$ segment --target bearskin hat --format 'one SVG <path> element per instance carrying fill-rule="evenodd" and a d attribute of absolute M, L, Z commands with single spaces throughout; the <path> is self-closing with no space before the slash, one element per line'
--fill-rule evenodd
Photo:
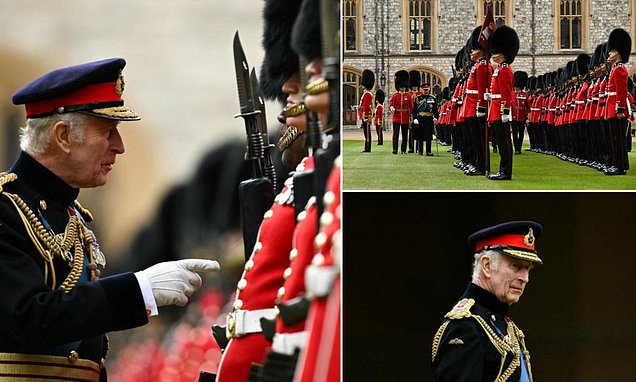
<path fill-rule="evenodd" d="M 442 99 L 446 100 L 450 100 L 450 92 L 449 87 L 444 87 L 441 94 L 442 94 Z"/>
<path fill-rule="evenodd" d="M 520 42 L 517 33 L 513 28 L 504 25 L 498 28 L 497 28 L 490 39 L 491 55 L 502 54 L 505 56 L 505 63 L 512 64 L 518 52 Z"/>
<path fill-rule="evenodd" d="M 614 50 L 618 51 L 621 57 L 621 62 L 628 63 L 631 50 L 631 38 L 627 31 L 621 28 L 617 28 L 612 31 L 609 36 L 607 44 L 607 51 L 608 53 Z"/>
<path fill-rule="evenodd" d="M 568 80 L 577 75 L 575 64 L 577 63 L 574 61 L 570 61 L 566 64 L 566 68 L 567 74 L 566 72 L 567 78 Z"/>
<path fill-rule="evenodd" d="M 601 63 L 600 58 L 601 60 L 601 56 L 603 45 L 604 44 L 598 44 L 595 49 L 594 53 L 592 55 L 589 66 L 589 70 L 593 70 L 596 67 Z"/>
<path fill-rule="evenodd" d="M 479 37 L 482 27 L 478 25 L 472 32 L 467 42 L 468 53 L 469 53 L 473 50 L 479 49 L 483 51 L 483 47 L 479 44 Z"/>
<path fill-rule="evenodd" d="M 321 33 L 320 0 L 303 0 L 299 13 L 292 30 L 292 47 L 297 54 L 301 55 L 309 62 L 322 56 Z"/>
<path fill-rule="evenodd" d="M 455 68 L 456 70 L 460 70 L 463 66 L 463 62 L 464 56 L 465 47 L 462 47 L 457 53 L 455 57 Z"/>
<path fill-rule="evenodd" d="M 362 73 L 361 79 L 360 81 L 361 85 L 365 87 L 367 90 L 371 90 L 373 87 L 375 83 L 375 76 L 373 72 L 371 70 L 365 69 Z"/>
<path fill-rule="evenodd" d="M 575 61 L 575 65 L 576 71 L 578 75 L 582 76 L 586 74 L 588 70 L 589 64 L 591 60 L 590 56 L 586 53 L 582 53 L 577 56 L 577 57 Z"/>
<path fill-rule="evenodd" d="M 457 85 L 458 81 L 456 78 L 451 78 L 449 81 L 448 87 L 450 92 L 454 92 L 455 89 Z"/>
<path fill-rule="evenodd" d="M 382 89 L 378 89 L 375 94 L 375 102 L 382 104 L 384 103 L 385 98 L 385 94 L 383 90 Z"/>
<path fill-rule="evenodd" d="M 527 84 L 527 88 L 530 90 L 535 90 L 536 88 L 536 84 L 537 80 L 536 76 L 530 76 L 528 79 Z"/>
<path fill-rule="evenodd" d="M 516 88 L 525 88 L 527 85 L 528 80 L 528 76 L 527 72 L 523 71 L 515 71 L 514 76 L 514 85 L 512 85 Z"/>
<path fill-rule="evenodd" d="M 419 71 L 415 70 L 412 70 L 408 72 L 409 78 L 409 88 L 415 87 L 419 87 L 420 86 L 421 76 Z"/>
<path fill-rule="evenodd" d="M 291 51 L 291 31 L 300 7 L 300 2 L 289 2 L 282 0 L 265 0 L 263 13 L 264 21 L 264 27 L 262 43 L 265 53 L 261 67 L 259 85 L 261 94 L 267 99 L 275 99 L 284 104 L 287 96 L 281 90 L 282 85 L 288 78 L 299 70 L 298 56 Z"/>
<path fill-rule="evenodd" d="M 409 73 L 405 70 L 400 70 L 395 73 L 394 81 L 395 87 L 398 91 L 402 88 L 408 88 L 409 82 Z"/>
<path fill-rule="evenodd" d="M 606 62 L 608 57 L 607 42 L 606 42 L 602 44 L 602 45 L 599 64 L 605 63 Z"/>

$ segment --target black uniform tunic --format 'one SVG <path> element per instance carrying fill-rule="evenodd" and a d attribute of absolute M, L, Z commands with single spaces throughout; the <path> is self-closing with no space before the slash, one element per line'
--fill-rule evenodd
<path fill-rule="evenodd" d="M 75 350 L 80 358 L 92 360 L 99 364 L 107 348 L 104 332 L 137 327 L 148 322 L 144 301 L 136 278 L 132 272 L 104 278 L 98 281 L 81 281 L 67 294 L 50 287 L 50 277 L 47 285 L 44 280 L 44 261 L 26 231 L 24 224 L 7 195 L 0 195 L 0 316 L 2 320 L 0 327 L 0 352 L 68 356 L 71 350 Z M 22 154 L 9 172 L 15 173 L 19 179 L 4 185 L 3 191 L 18 195 L 41 220 L 46 222 L 55 234 L 63 234 L 79 190 L 71 187 L 27 154 Z M 58 288 L 71 269 L 65 260 L 56 258 L 54 263 Z M 106 377 L 103 370 L 102 381 Z"/>

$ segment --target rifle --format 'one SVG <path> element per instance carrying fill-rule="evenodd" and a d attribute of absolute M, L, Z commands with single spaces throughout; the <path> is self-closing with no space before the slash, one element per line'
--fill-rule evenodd
<path fill-rule="evenodd" d="M 245 159 L 252 164 L 253 178 L 241 182 L 238 189 L 241 208 L 240 214 L 243 231 L 245 258 L 246 262 L 251 255 L 255 243 L 262 218 L 264 214 L 273 202 L 274 190 L 272 181 L 263 175 L 270 170 L 264 170 L 271 161 L 265 159 L 265 152 L 262 131 L 266 131 L 266 126 L 263 126 L 264 120 L 264 104 L 260 110 L 255 109 L 253 82 L 250 78 L 249 67 L 237 31 L 234 38 L 233 47 L 238 92 L 241 112 L 233 117 L 243 117 L 247 136 L 247 145 Z M 261 103 L 258 99 L 256 102 Z"/>

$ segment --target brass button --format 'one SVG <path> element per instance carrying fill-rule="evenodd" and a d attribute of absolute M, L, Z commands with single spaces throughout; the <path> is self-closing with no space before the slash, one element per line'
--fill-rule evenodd
<path fill-rule="evenodd" d="M 241 279 L 238 283 L 238 289 L 242 291 L 243 290 L 244 290 L 247 285 L 247 280 L 243 279 Z"/>
<path fill-rule="evenodd" d="M 328 207 L 335 201 L 335 196 L 334 192 L 330 191 L 327 191 L 323 197 L 323 201 L 325 206 Z"/>
<path fill-rule="evenodd" d="M 58 113 L 64 113 L 65 109 L 64 107 L 58 107 L 57 110 Z"/>
<path fill-rule="evenodd" d="M 334 217 L 332 213 L 327 211 L 322 214 L 320 219 L 321 225 L 326 226 L 332 223 L 334 219 Z"/>
<path fill-rule="evenodd" d="M 243 303 L 242 300 L 238 299 L 234 302 L 233 307 L 234 308 L 232 309 L 239 310 L 243 307 Z"/>
<path fill-rule="evenodd" d="M 295 248 L 293 248 L 290 252 L 289 259 L 290 261 L 294 261 L 297 256 L 298 252 L 299 251 Z"/>
<path fill-rule="evenodd" d="M 274 214 L 273 209 L 272 211 L 271 209 L 267 211 L 264 215 L 264 219 L 270 219 L 273 215 Z"/>
<path fill-rule="evenodd" d="M 303 211 L 298 214 L 297 221 L 299 222 L 303 221 L 306 217 L 307 215 L 306 211 Z"/>
<path fill-rule="evenodd" d="M 326 242 L 327 241 L 327 237 L 325 233 L 323 232 L 322 232 L 318 234 L 315 239 L 315 246 L 318 247 L 322 247 Z"/>
<path fill-rule="evenodd" d="M 312 265 L 316 266 L 320 266 L 324 264 L 324 255 L 320 254 L 316 254 L 313 258 L 312 261 Z"/>
<path fill-rule="evenodd" d="M 279 299 L 282 299 L 285 293 L 285 289 L 284 287 L 280 287 L 278 290 L 278 291 L 277 295 Z"/>
<path fill-rule="evenodd" d="M 40 200 L 39 202 L 39 206 L 42 211 L 46 210 L 47 208 L 47 204 L 45 200 Z"/>
<path fill-rule="evenodd" d="M 245 265 L 245 271 L 249 271 L 254 267 L 254 263 L 251 259 L 247 261 Z"/>
<path fill-rule="evenodd" d="M 290 267 L 289 267 L 285 269 L 283 276 L 283 277 L 286 281 L 291 275 L 292 273 L 292 268 Z"/>
<path fill-rule="evenodd" d="M 262 248 L 263 246 L 264 245 L 260 242 L 256 242 L 254 246 L 254 254 L 258 253 Z"/>
<path fill-rule="evenodd" d="M 106 365 L 105 366 L 106 361 L 105 358 L 101 358 L 100 365 L 100 369 L 104 369 Z"/>
<path fill-rule="evenodd" d="M 69 362 L 74 363 L 78 361 L 79 357 L 78 353 L 74 350 L 72 351 L 71 351 L 68 357 Z"/>

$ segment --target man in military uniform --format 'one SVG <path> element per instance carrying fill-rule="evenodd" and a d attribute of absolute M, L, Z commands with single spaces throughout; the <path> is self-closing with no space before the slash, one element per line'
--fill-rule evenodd
<path fill-rule="evenodd" d="M 524 334 L 507 315 L 508 307 L 520 299 L 529 280 L 529 274 L 534 265 L 543 263 L 535 249 L 535 242 L 542 232 L 542 227 L 538 223 L 530 221 L 513 221 L 480 230 L 469 236 L 468 243 L 475 246 L 472 281 L 468 286 L 461 299 L 445 316 L 445 320 L 434 336 L 432 348 L 433 375 L 436 382 L 495 381 L 532 381 L 530 356 L 526 346 Z"/>
<path fill-rule="evenodd" d="M 408 85 L 409 77 L 408 72 L 401 70 L 395 73 L 394 80 L 395 89 L 398 91 L 392 95 L 389 102 L 389 110 L 392 114 L 393 132 L 392 138 L 393 148 L 392 154 L 397 154 L 400 131 L 402 135 L 401 149 L 401 153 L 405 155 L 409 136 L 409 127 L 413 103 L 411 93 L 405 91 Z"/>
<path fill-rule="evenodd" d="M 410 92 L 412 100 L 419 96 L 423 93 L 420 90 L 421 75 L 419 71 L 415 70 L 408 71 L 409 79 L 409 84 Z M 409 126 L 409 137 L 408 142 L 409 148 L 408 153 L 414 153 L 415 138 L 414 131 L 414 127 L 412 123 Z"/>
<path fill-rule="evenodd" d="M 105 332 L 136 327 L 148 323 L 148 317 L 158 314 L 157 307 L 174 304 L 183 306 L 202 282 L 197 272 L 219 270 L 216 261 L 192 259 L 157 264 L 137 273 L 126 273 L 100 279 L 101 270 L 105 267 L 105 258 L 89 225 L 93 216 L 76 201 L 81 188 L 104 186 L 118 156 L 126 151 L 118 129 L 119 122 L 139 120 L 139 115 L 125 106 L 121 96 L 124 89 L 122 71 L 126 62 L 119 57 L 63 68 L 46 74 L 19 89 L 13 96 L 14 104 L 25 105 L 27 120 L 20 137 L 21 154 L 9 172 L 0 174 L 0 290 L 0 315 L 4 320 L 0 333 L 0 374 L 22 380 L 36 374 L 43 379 L 95 381 L 106 379 L 104 360 L 108 348 Z"/>
<path fill-rule="evenodd" d="M 373 101 L 374 97 L 371 91 L 375 83 L 375 76 L 373 72 L 367 69 L 365 69 L 362 74 L 360 83 L 363 90 L 363 92 L 358 110 L 359 118 L 361 122 L 361 127 L 363 130 L 365 141 L 362 152 L 371 152 L 371 128 L 373 113 Z"/>
<path fill-rule="evenodd" d="M 375 110 L 374 123 L 376 127 L 377 139 L 377 145 L 383 145 L 384 112 L 383 110 L 383 106 L 385 99 L 385 92 L 381 89 L 376 90 L 375 99 L 376 106 Z"/>
<path fill-rule="evenodd" d="M 435 121 L 438 117 L 438 112 L 437 103 L 435 97 L 430 94 L 430 84 L 424 83 L 421 88 L 422 93 L 414 98 L 413 119 L 413 131 L 416 144 L 416 153 L 423 156 L 423 142 L 426 141 L 426 156 L 433 156 L 431 149 L 431 142 Z"/>

